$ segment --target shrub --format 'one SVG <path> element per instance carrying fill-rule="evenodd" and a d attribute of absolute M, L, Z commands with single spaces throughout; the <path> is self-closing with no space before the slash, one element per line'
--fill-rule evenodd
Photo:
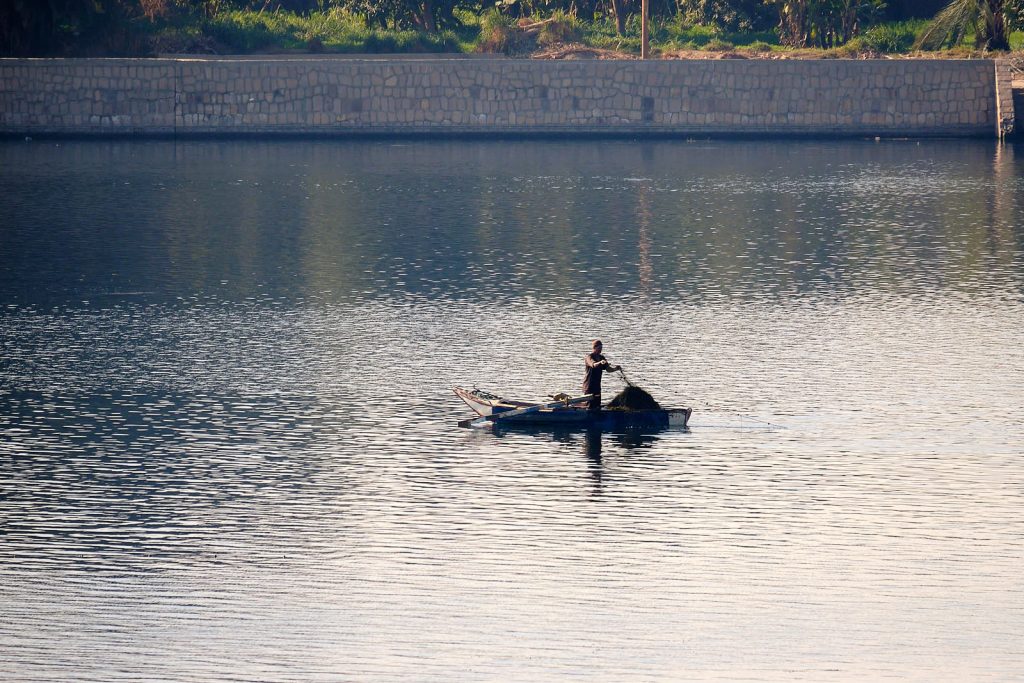
<path fill-rule="evenodd" d="M 709 51 L 729 51 L 733 50 L 735 46 L 729 42 L 721 39 L 715 38 L 706 43 L 702 48 L 702 50 Z"/>
<path fill-rule="evenodd" d="M 777 18 L 771 3 L 760 0 L 676 0 L 679 17 L 691 24 L 701 24 L 721 26 L 728 31 L 747 31 L 771 28 Z"/>
<path fill-rule="evenodd" d="M 578 42 L 582 33 L 575 18 L 560 10 L 553 14 L 541 28 L 537 37 L 537 44 L 542 45 L 550 45 L 558 43 Z"/>
<path fill-rule="evenodd" d="M 871 50 L 863 46 L 858 39 L 854 39 L 844 45 L 834 48 L 824 50 L 822 54 L 822 58 L 830 58 L 849 59 L 856 58 L 862 54 Z"/>
<path fill-rule="evenodd" d="M 690 42 L 699 47 L 721 38 L 722 33 L 717 27 L 711 26 L 693 26 L 680 29 L 679 35 L 684 40 Z"/>
<path fill-rule="evenodd" d="M 772 47 L 769 43 L 758 40 L 742 46 L 742 48 L 753 53 L 760 54 L 767 53 L 772 51 Z"/>
<path fill-rule="evenodd" d="M 664 50 L 669 51 L 693 51 L 698 49 L 696 45 L 689 41 L 679 42 L 672 40 L 665 44 Z"/>
<path fill-rule="evenodd" d="M 498 8 L 494 7 L 486 11 L 480 18 L 480 36 L 477 47 L 478 51 L 488 53 L 510 53 L 519 42 L 516 35 L 519 31 L 513 19 L 501 12 Z"/>
<path fill-rule="evenodd" d="M 883 24 L 872 27 L 856 38 L 850 41 L 851 46 L 867 51 L 882 53 L 899 53 L 909 51 L 915 42 L 917 35 L 927 22 L 922 20 L 911 21 Z"/>
<path fill-rule="evenodd" d="M 768 45 L 769 49 L 773 45 L 778 45 L 778 38 L 773 32 L 749 32 L 747 33 L 728 33 L 721 36 L 726 40 L 732 43 L 738 47 L 745 46 L 750 46 L 756 44 Z"/>

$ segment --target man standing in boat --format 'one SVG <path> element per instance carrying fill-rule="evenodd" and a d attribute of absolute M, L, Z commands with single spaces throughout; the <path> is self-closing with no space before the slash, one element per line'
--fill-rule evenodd
<path fill-rule="evenodd" d="M 585 357 L 585 375 L 582 389 L 584 394 L 592 394 L 589 404 L 589 410 L 594 411 L 600 410 L 601 402 L 601 385 L 602 373 L 607 372 L 621 371 L 621 366 L 611 366 L 609 362 L 601 353 L 603 346 L 602 341 L 598 339 L 593 341 L 592 352 Z"/>

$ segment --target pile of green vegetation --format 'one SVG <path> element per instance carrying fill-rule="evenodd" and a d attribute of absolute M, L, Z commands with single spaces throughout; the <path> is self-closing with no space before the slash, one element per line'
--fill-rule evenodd
<path fill-rule="evenodd" d="M 322 53 L 489 52 L 524 56 L 565 44 L 629 54 L 640 53 L 640 0 L 51 0 L 39 1 L 0 2 L 0 56 L 114 56 L 190 53 L 242 54 L 295 52 Z M 1024 0 L 951 0 L 869 0 L 650 0 L 650 37 L 653 54 L 665 56 L 696 51 L 739 51 L 753 55 L 787 51 L 799 56 L 843 56 L 868 53 L 907 53 L 918 49 L 999 50 L 1024 48 Z"/>
<path fill-rule="evenodd" d="M 607 408 L 614 410 L 661 410 L 660 404 L 654 399 L 652 395 L 643 389 L 634 385 L 628 385 L 621 391 L 608 403 Z"/>

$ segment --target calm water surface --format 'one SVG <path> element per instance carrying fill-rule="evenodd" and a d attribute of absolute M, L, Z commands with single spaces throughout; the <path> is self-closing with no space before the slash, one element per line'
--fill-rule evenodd
<path fill-rule="evenodd" d="M 255 681 L 534 680 L 1024 680 L 1024 149 L 979 142 L 589 142 L 514 143 L 4 142 L 0 151 L 0 675 L 10 681 L 213 680 Z M 595 335 L 604 338 L 608 355 L 665 404 L 695 407 L 691 430 L 642 435 L 456 429 L 466 412 L 449 387 L 466 384 L 525 399 L 579 389 L 583 355 Z"/>

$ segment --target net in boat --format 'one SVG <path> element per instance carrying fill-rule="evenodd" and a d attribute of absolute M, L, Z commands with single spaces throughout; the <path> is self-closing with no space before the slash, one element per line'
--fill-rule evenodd
<path fill-rule="evenodd" d="M 629 385 L 613 397 L 607 405 L 608 409 L 629 410 L 660 410 L 661 406 L 646 390 L 634 385 Z"/>

